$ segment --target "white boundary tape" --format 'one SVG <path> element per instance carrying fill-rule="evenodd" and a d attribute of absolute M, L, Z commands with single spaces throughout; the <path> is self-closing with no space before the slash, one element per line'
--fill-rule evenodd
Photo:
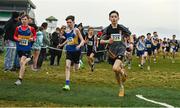
<path fill-rule="evenodd" d="M 66 52 L 66 50 L 57 48 L 51 47 L 40 47 L 43 48 L 47 48 L 57 50 Z M 101 51 L 96 51 L 96 53 L 102 52 L 106 52 L 106 50 L 99 50 Z M 16 47 L 4 47 L 7 48 L 11 48 L 16 49 Z M 88 53 L 86 52 L 80 52 L 84 54 L 84 53 Z"/>
<path fill-rule="evenodd" d="M 16 47 L 3 47 L 5 48 L 9 48 L 16 49 Z"/>
<path fill-rule="evenodd" d="M 174 106 L 164 103 L 159 102 L 152 100 L 146 98 L 141 95 L 137 95 L 135 96 L 141 99 L 152 103 L 161 105 L 168 108 L 174 108 Z"/>
<path fill-rule="evenodd" d="M 63 51 L 65 52 L 66 50 L 56 48 L 52 47 L 47 47 L 47 48 L 56 50 Z M 101 51 L 96 51 L 96 53 L 102 52 L 106 52 L 106 50 L 99 50 Z M 86 52 L 80 52 L 83 53 L 88 53 Z M 44 46 L 43 48 L 45 48 Z"/>

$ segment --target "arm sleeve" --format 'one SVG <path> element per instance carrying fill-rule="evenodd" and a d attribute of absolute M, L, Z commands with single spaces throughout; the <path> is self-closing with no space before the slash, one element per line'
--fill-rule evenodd
<path fill-rule="evenodd" d="M 16 27 L 14 35 L 14 38 L 17 42 L 18 40 L 18 27 Z"/>
<path fill-rule="evenodd" d="M 131 34 L 130 30 L 126 27 L 124 25 L 120 25 L 120 28 L 125 36 L 130 36 Z"/>
<path fill-rule="evenodd" d="M 32 26 L 31 29 L 33 37 L 33 40 L 36 41 L 37 35 L 36 36 L 36 31 Z"/>
<path fill-rule="evenodd" d="M 103 40 L 107 40 L 111 37 L 108 35 L 108 27 L 107 27 L 103 30 L 103 34 L 101 38 Z"/>

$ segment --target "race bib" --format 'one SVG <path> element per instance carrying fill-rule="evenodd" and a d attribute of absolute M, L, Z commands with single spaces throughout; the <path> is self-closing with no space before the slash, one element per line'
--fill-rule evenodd
<path fill-rule="evenodd" d="M 68 43 L 68 45 L 72 45 L 74 41 L 72 40 L 75 40 L 71 37 L 67 39 Z"/>
<path fill-rule="evenodd" d="M 87 45 L 92 46 L 93 46 L 93 41 L 88 41 Z"/>
<path fill-rule="evenodd" d="M 26 39 L 21 39 L 19 43 L 19 44 L 24 46 L 28 46 L 28 40 Z"/>
<path fill-rule="evenodd" d="M 111 39 L 112 37 L 113 41 L 122 41 L 122 35 L 120 34 L 111 34 Z"/>
<path fill-rule="evenodd" d="M 175 48 L 175 46 L 171 46 L 171 48 Z"/>
<path fill-rule="evenodd" d="M 146 44 L 147 48 L 151 48 L 151 44 L 147 44 L 147 46 Z"/>

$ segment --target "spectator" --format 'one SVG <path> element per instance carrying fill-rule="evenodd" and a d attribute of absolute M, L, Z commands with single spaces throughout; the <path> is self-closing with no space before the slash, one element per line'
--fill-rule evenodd
<path fill-rule="evenodd" d="M 8 21 L 5 26 L 4 28 L 5 34 L 4 38 L 6 47 L 6 49 L 7 47 L 5 56 L 4 69 L 6 71 L 11 70 L 13 69 L 14 61 L 16 53 L 16 48 L 15 50 L 16 46 L 16 43 L 13 37 L 15 30 L 18 25 L 19 19 L 19 13 L 17 12 L 15 12 L 12 14 L 12 18 L 9 20 Z"/>
<path fill-rule="evenodd" d="M 46 57 L 46 50 L 48 45 L 49 47 L 50 42 L 49 37 L 49 33 L 46 31 L 47 29 L 48 24 L 46 22 L 42 23 L 41 27 L 43 28 L 43 29 L 42 33 L 43 31 L 43 46 L 41 48 L 40 54 L 38 59 L 37 68 L 41 68 L 42 65 L 44 60 Z"/>

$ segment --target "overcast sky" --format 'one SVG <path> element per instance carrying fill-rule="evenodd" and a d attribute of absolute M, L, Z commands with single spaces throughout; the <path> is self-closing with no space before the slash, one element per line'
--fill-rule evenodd
<path fill-rule="evenodd" d="M 71 15 L 75 15 L 76 19 L 76 23 L 80 23 L 82 21 L 83 25 L 98 26 L 106 26 L 110 24 L 109 20 L 108 19 L 108 15 L 111 10 L 117 10 L 120 14 L 120 19 L 119 23 L 129 27 L 133 34 L 142 35 L 140 34 L 145 34 L 149 32 L 157 31 L 160 37 L 170 37 L 174 34 L 176 34 L 178 39 L 180 39 L 180 0 L 32 0 L 33 2 L 37 7 L 37 9 L 35 9 L 36 17 L 38 25 L 45 21 L 45 18 L 52 16 L 56 17 L 58 20 L 58 26 L 65 24 L 65 20 L 66 16 Z"/>

